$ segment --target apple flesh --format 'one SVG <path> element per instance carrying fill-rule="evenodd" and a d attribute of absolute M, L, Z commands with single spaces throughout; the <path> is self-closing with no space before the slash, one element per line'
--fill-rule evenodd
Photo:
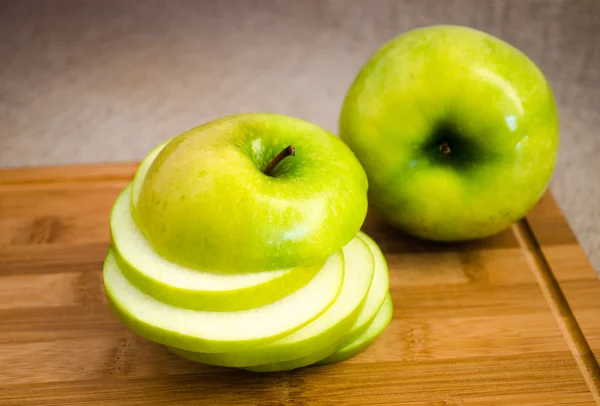
<path fill-rule="evenodd" d="M 341 345 L 335 342 L 306 356 L 300 358 L 282 362 L 248 367 L 243 369 L 255 372 L 274 372 L 291 370 L 311 365 L 325 365 L 344 361 L 357 355 L 363 351 L 371 345 L 383 331 L 391 321 L 393 314 L 393 304 L 391 298 L 388 293 L 382 306 L 378 311 L 375 318 L 367 325 L 367 329 L 360 335 L 354 338 L 353 340 Z"/>
<path fill-rule="evenodd" d="M 128 185 L 117 199 L 112 209 L 110 223 L 112 244 L 116 259 L 123 274 L 137 287 L 145 293 L 162 302 L 176 306 L 191 309 L 217 311 L 225 311 L 244 310 L 269 304 L 286 296 L 307 284 L 323 266 L 307 266 L 286 270 L 280 270 L 242 274 L 221 274 L 196 270 L 172 263 L 155 253 L 133 221 L 129 199 L 133 187 Z"/>
<path fill-rule="evenodd" d="M 327 310 L 337 297 L 342 284 L 344 272 L 344 261 L 341 253 L 336 253 L 328 258 L 323 267 L 311 281 L 300 289 L 273 303 L 249 310 L 226 312 L 216 312 L 186 309 L 164 303 L 146 294 L 127 279 L 119 267 L 112 250 L 110 251 L 104 265 L 104 284 L 109 304 L 114 312 L 126 326 L 139 335 L 159 343 L 195 352 L 214 352 L 243 351 L 273 341 L 290 334 L 307 324 Z"/>
<path fill-rule="evenodd" d="M 266 364 L 277 364 L 311 355 L 316 352 L 323 353 L 324 349 L 330 347 L 332 343 L 338 343 L 348 332 L 363 312 L 365 300 L 372 284 L 374 273 L 373 255 L 365 242 L 357 237 L 343 248 L 344 264 L 344 279 L 340 293 L 333 304 L 320 316 L 302 328 L 287 336 L 271 343 L 242 352 L 216 353 L 196 353 L 179 350 L 174 347 L 173 352 L 189 360 L 213 365 L 233 367 L 245 367 Z M 332 353 L 336 349 L 335 345 L 328 353 L 324 353 L 322 358 Z"/>
<path fill-rule="evenodd" d="M 370 287 L 367 299 L 358 318 L 354 324 L 344 337 L 343 343 L 352 341 L 366 330 L 376 316 L 389 293 L 389 273 L 387 263 L 383 254 L 376 242 L 363 232 L 359 232 L 357 235 L 367 246 L 372 254 L 374 259 L 374 272 L 373 281 Z"/>
<path fill-rule="evenodd" d="M 243 369 L 254 372 L 277 372 L 293 370 L 314 364 L 326 357 L 335 352 L 338 345 L 338 342 L 334 342 L 318 350 L 303 357 L 295 359 L 284 361 L 260 365 L 250 366 L 243 368 Z"/>
<path fill-rule="evenodd" d="M 316 350 L 309 354 L 292 360 L 252 366 L 243 368 L 255 372 L 270 372 L 291 370 L 313 364 L 322 365 L 342 361 L 356 355 L 372 344 L 390 322 L 393 311 L 392 301 L 389 292 L 389 274 L 385 259 L 380 249 L 374 241 L 362 231 L 356 236 L 365 242 L 374 256 L 374 274 L 367 298 L 355 323 L 342 339 L 327 346 Z"/>
<path fill-rule="evenodd" d="M 306 356 L 292 360 L 262 365 L 251 366 L 243 369 L 255 372 L 274 372 L 291 370 L 311 365 L 325 365 L 344 361 L 357 355 L 363 351 L 371 345 L 383 331 L 391 321 L 393 314 L 393 304 L 390 296 L 387 295 L 382 306 L 378 311 L 375 318 L 367 325 L 367 329 L 360 335 L 354 338 L 353 340 L 341 345 L 335 342 Z"/>
<path fill-rule="evenodd" d="M 323 365 L 340 362 L 344 361 L 357 355 L 363 351 L 372 344 L 388 325 L 392 319 L 393 313 L 393 304 L 390 296 L 388 295 L 383 305 L 377 314 L 374 320 L 369 324 L 367 329 L 362 334 L 351 341 L 344 344 L 333 353 L 333 354 L 317 363 L 319 365 Z"/>
<path fill-rule="evenodd" d="M 542 73 L 526 55 L 498 38 L 469 28 L 453 26 L 434 26 L 414 30 L 392 40 L 381 48 L 363 67 L 346 95 L 340 118 L 340 136 L 354 151 L 364 167 L 369 179 L 369 201 L 381 215 L 398 228 L 422 238 L 445 241 L 474 239 L 498 233 L 526 214 L 536 203 L 548 185 L 556 161 L 558 142 L 558 119 L 552 92 Z"/>
<path fill-rule="evenodd" d="M 357 355 L 372 344 L 388 325 L 392 318 L 393 312 L 393 304 L 389 292 L 386 292 L 383 303 L 372 315 L 371 310 L 364 306 L 359 317 L 364 315 L 370 320 L 360 334 L 353 333 L 349 333 L 341 340 L 337 342 L 333 341 L 326 347 L 320 348 L 309 354 L 291 360 L 247 367 L 245 369 L 256 372 L 267 372 L 284 371 L 298 368 L 313 364 L 322 365 L 343 361 Z M 369 295 L 378 296 L 378 294 L 370 290 Z"/>
<path fill-rule="evenodd" d="M 196 269 L 225 273 L 257 272 L 319 264 L 355 237 L 365 217 L 367 208 L 367 180 L 363 169 L 353 153 L 341 140 L 317 126 L 295 118 L 272 114 L 244 114 L 223 118 L 195 128 L 169 141 L 158 154 L 148 169 L 138 193 L 133 194 L 137 223 L 157 254 L 174 263 Z M 275 156 L 292 145 L 296 155 L 284 159 L 270 171 L 266 171 Z"/>

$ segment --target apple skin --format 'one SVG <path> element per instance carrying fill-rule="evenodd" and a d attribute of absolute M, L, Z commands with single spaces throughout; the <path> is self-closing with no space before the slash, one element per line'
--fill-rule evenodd
<path fill-rule="evenodd" d="M 137 223 L 157 253 L 175 263 L 197 269 L 236 273 L 283 269 L 320 263 L 354 238 L 365 218 L 367 209 L 367 179 L 363 169 L 351 150 L 338 138 L 317 126 L 296 118 L 266 113 L 252 113 L 226 117 L 198 127 L 176 137 L 163 148 L 149 168 L 140 190 L 137 205 Z M 275 155 L 290 145 L 295 148 L 295 155 L 283 159 L 269 177 L 262 171 Z"/>
<path fill-rule="evenodd" d="M 558 119 L 552 92 L 542 73 L 528 57 L 512 46 L 486 33 L 459 26 L 433 26 L 414 30 L 389 41 L 363 67 L 346 95 L 340 118 L 340 136 L 353 149 L 369 176 L 369 202 L 392 225 L 421 238 L 444 241 L 466 240 L 490 236 L 503 230 L 522 217 L 535 205 L 547 187 L 555 165 L 558 146 Z M 442 152 L 444 141 L 450 149 L 449 153 Z"/>

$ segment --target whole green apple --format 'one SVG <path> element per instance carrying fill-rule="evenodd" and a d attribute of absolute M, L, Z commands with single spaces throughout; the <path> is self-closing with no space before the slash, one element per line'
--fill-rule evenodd
<path fill-rule="evenodd" d="M 280 115 L 253 113 L 226 117 L 195 128 L 171 140 L 158 154 L 148 169 L 138 194 L 138 201 L 131 204 L 136 210 L 136 221 L 157 253 L 172 262 L 193 268 L 219 272 L 251 272 L 283 269 L 321 263 L 355 237 L 365 218 L 367 207 L 367 179 L 363 169 L 351 150 L 339 139 L 317 126 L 295 118 Z"/>
<path fill-rule="evenodd" d="M 340 118 L 340 135 L 351 147 L 363 165 L 369 179 L 369 198 L 375 209 L 392 224 L 416 236 L 436 240 L 463 240 L 489 236 L 507 228 L 531 209 L 547 187 L 555 164 L 558 145 L 558 120 L 552 92 L 542 73 L 530 59 L 514 47 L 486 33 L 459 26 L 434 26 L 414 30 L 392 40 L 381 48 L 364 66 L 347 93 Z"/>

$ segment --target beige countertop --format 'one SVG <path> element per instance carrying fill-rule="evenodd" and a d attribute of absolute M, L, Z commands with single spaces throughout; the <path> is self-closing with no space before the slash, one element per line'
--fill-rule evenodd
<path fill-rule="evenodd" d="M 556 96 L 561 122 L 561 146 L 558 163 L 551 188 L 597 272 L 600 266 L 600 2 L 593 0 L 553 1 L 492 1 L 470 0 L 436 1 L 355 0 L 263 1 L 60 1 L 28 2 L 4 0 L 0 5 L 0 167 L 111 161 L 139 160 L 157 143 L 198 124 L 226 114 L 253 111 L 270 111 L 297 116 L 336 132 L 338 113 L 345 91 L 362 64 L 382 43 L 402 32 L 418 26 L 443 23 L 467 25 L 495 34 L 525 51 L 544 70 Z"/>

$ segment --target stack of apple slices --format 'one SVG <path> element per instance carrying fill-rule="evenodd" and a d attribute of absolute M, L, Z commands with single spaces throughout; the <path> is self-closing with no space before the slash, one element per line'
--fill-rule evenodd
<path fill-rule="evenodd" d="M 138 335 L 167 346 L 175 353 L 187 359 L 211 365 L 234 367 L 263 372 L 288 370 L 317 363 L 324 364 L 342 361 L 355 355 L 371 344 L 392 319 L 392 305 L 389 293 L 389 276 L 385 258 L 376 243 L 361 231 L 346 245 L 320 263 L 280 270 L 230 273 L 204 271 L 177 263 L 158 253 L 136 218 L 142 185 L 153 162 L 163 149 L 163 144 L 149 154 L 140 166 L 133 181 L 118 197 L 112 210 L 110 224 L 112 244 L 104 265 L 104 281 L 109 304 L 120 320 Z"/>
<path fill-rule="evenodd" d="M 316 363 L 329 363 L 342 361 L 355 355 L 371 344 L 392 319 L 392 303 L 388 293 L 389 280 L 386 262 L 377 245 L 364 232 L 360 234 L 342 249 L 341 261 L 336 266 L 343 268 L 341 287 L 333 302 L 326 307 L 323 313 L 305 325 L 299 324 L 293 332 L 266 345 L 254 346 L 245 350 L 220 353 L 193 352 L 173 348 L 174 352 L 190 360 L 213 365 L 236 367 L 262 372 L 288 370 Z M 304 296 L 304 287 L 296 292 L 308 301 L 315 299 Z M 278 323 L 278 321 L 264 319 L 264 323 Z"/>

